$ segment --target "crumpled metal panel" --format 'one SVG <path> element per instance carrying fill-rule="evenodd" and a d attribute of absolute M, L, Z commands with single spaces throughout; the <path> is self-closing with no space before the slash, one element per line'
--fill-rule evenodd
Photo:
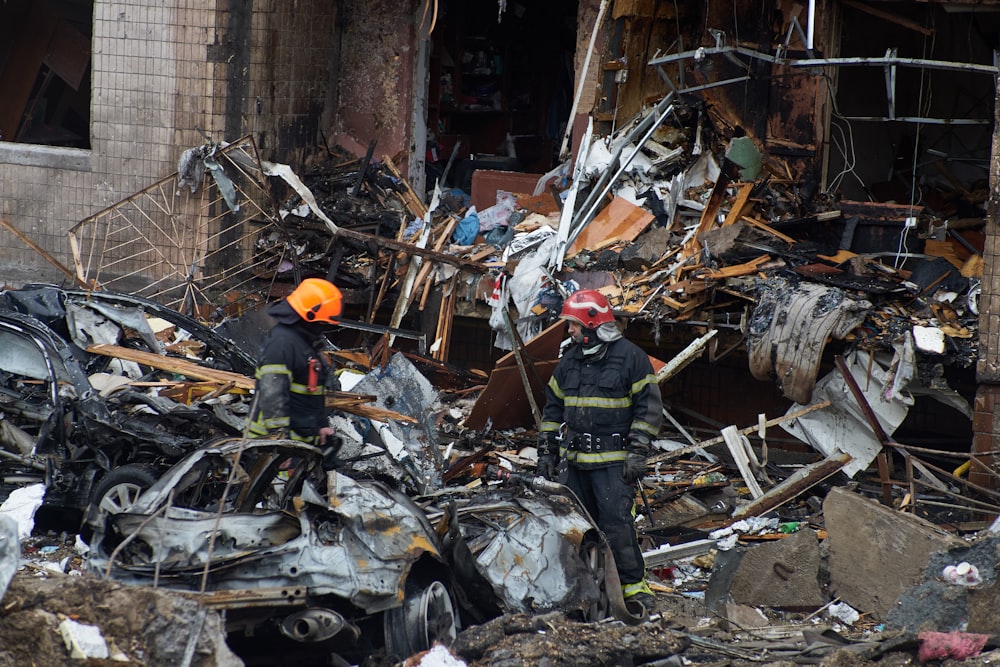
<path fill-rule="evenodd" d="M 347 531 L 372 554 L 381 559 L 396 560 L 426 552 L 437 553 L 436 539 L 428 538 L 435 533 L 422 510 L 408 497 L 380 484 L 368 482 L 363 483 L 331 470 L 328 474 L 329 506 L 342 517 Z"/>
<path fill-rule="evenodd" d="M 293 492 L 286 497 L 299 499 L 282 510 L 265 509 L 270 485 L 259 486 L 259 497 L 247 497 L 242 505 L 255 508 L 253 512 L 223 511 L 213 545 L 207 590 L 226 590 L 265 587 L 306 587 L 312 596 L 332 595 L 348 600 L 369 614 L 398 606 L 403 599 L 406 578 L 412 565 L 424 555 L 440 557 L 438 540 L 422 511 L 408 498 L 376 482 L 358 481 L 332 471 L 329 478 L 333 502 L 329 502 L 300 477 L 292 476 Z M 151 584 L 155 575 L 161 585 L 197 591 L 217 518 L 216 511 L 169 507 L 162 517 L 149 518 L 166 507 L 173 491 L 182 492 L 203 470 L 219 468 L 204 465 L 222 457 L 232 458 L 240 448 L 240 440 L 229 440 L 190 454 L 141 495 L 129 513 L 112 516 L 107 521 L 116 531 L 96 531 L 87 565 L 90 570 L 102 574 L 107 569 L 113 540 L 103 543 L 111 534 L 134 535 L 112 565 L 111 578 L 130 584 Z M 277 460 L 294 457 L 302 468 L 319 465 L 321 453 L 311 446 L 293 442 L 245 441 L 242 460 L 253 460 L 255 456 L 273 456 Z M 247 488 L 254 488 L 252 475 L 245 480 Z"/>
<path fill-rule="evenodd" d="M 600 591 L 596 582 L 581 556 L 580 549 L 584 535 L 594 527 L 586 516 L 577 510 L 569 500 L 560 496 L 543 497 L 539 496 L 515 497 L 497 502 L 497 496 L 490 496 L 483 505 L 473 504 L 459 511 L 462 535 L 475 558 L 477 570 L 488 582 L 507 611 L 532 613 L 541 611 L 582 609 L 600 597 Z"/>
<path fill-rule="evenodd" d="M 66 319 L 73 342 L 83 349 L 94 343 L 119 344 L 120 327 L 128 327 L 136 332 L 151 351 L 162 354 L 164 350 L 162 344 L 156 337 L 150 326 L 145 311 L 137 307 L 128 308 L 93 300 L 80 305 L 71 299 L 66 300 Z"/>
<path fill-rule="evenodd" d="M 800 404 L 808 404 L 811 399 L 824 349 L 829 338 L 842 339 L 863 322 L 872 304 L 866 300 L 853 298 L 842 289 L 808 283 L 799 284 L 771 277 L 759 292 L 760 296 L 752 317 L 747 342 L 750 370 L 754 377 L 760 380 L 776 379 L 784 396 Z"/>
<path fill-rule="evenodd" d="M 406 475 L 413 477 L 411 481 L 420 493 L 440 486 L 443 472 L 446 466 L 437 443 L 437 431 L 433 421 L 433 406 L 438 402 L 439 398 L 433 386 L 402 353 L 395 353 L 386 367 L 374 369 L 352 388 L 354 392 L 378 396 L 374 407 L 396 411 L 418 420 L 420 429 L 398 421 L 387 422 L 385 426 L 405 449 L 398 453 L 391 452 L 391 443 L 386 443 L 391 455 Z M 374 459 L 371 465 L 384 466 L 384 462 Z M 398 475 L 397 470 L 389 469 L 390 474 Z"/>

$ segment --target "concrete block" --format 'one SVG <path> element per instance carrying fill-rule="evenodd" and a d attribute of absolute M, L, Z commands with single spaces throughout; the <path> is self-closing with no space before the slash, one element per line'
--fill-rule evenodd
<path fill-rule="evenodd" d="M 886 627 L 892 631 L 915 634 L 923 630 L 946 632 L 966 631 L 971 633 L 1000 634 L 1000 617 L 996 612 L 1000 599 L 996 570 L 997 558 L 1000 553 L 1000 537 L 994 535 L 980 536 L 964 547 L 932 554 L 924 573 L 924 581 L 903 594 L 887 619 Z M 944 575 L 944 569 L 964 562 L 974 565 L 979 575 L 978 583 L 966 581 L 965 584 L 949 581 Z"/>
<path fill-rule="evenodd" d="M 995 581 L 988 585 L 984 585 L 968 591 L 968 612 L 967 630 L 970 632 L 986 634 L 1000 634 L 1000 616 L 997 612 L 1000 607 L 1000 583 Z"/>
<path fill-rule="evenodd" d="M 770 623 L 769 619 L 757 608 L 745 605 L 730 602 L 725 605 L 725 625 L 724 629 L 735 630 L 767 627 Z"/>
<path fill-rule="evenodd" d="M 819 585 L 820 553 L 818 535 L 814 530 L 803 529 L 782 539 L 764 543 L 748 548 L 735 573 L 730 590 L 731 599 L 738 604 L 777 608 L 811 610 L 818 608 L 827 601 Z"/>
<path fill-rule="evenodd" d="M 666 252 L 670 241 L 670 233 L 666 228 L 656 227 L 642 234 L 631 244 L 622 250 L 619 259 L 620 264 L 625 270 L 642 271 L 647 269 Z"/>
<path fill-rule="evenodd" d="M 932 553 L 965 546 L 964 541 L 945 532 L 926 520 L 894 510 L 843 488 L 834 488 L 828 493 L 823 506 L 829 546 L 829 564 L 832 594 L 860 611 L 873 613 L 879 620 L 884 620 L 903 592 L 920 581 Z"/>

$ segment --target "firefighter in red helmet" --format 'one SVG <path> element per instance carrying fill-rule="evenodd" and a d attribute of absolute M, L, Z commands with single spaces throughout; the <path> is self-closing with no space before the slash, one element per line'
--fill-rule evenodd
<path fill-rule="evenodd" d="M 634 528 L 635 486 L 644 473 L 652 439 L 657 436 L 662 420 L 662 398 L 649 358 L 638 346 L 622 337 L 607 299 L 597 290 L 578 290 L 565 300 L 561 313 L 574 344 L 563 355 L 546 388 L 547 400 L 539 433 L 538 473 L 550 479 L 560 478 L 579 497 L 605 534 L 614 554 L 626 601 L 633 600 L 652 610 L 655 597 L 645 580 L 645 566 Z M 566 460 L 565 471 L 558 472 L 560 459 Z"/>
<path fill-rule="evenodd" d="M 328 424 L 325 392 L 331 368 L 320 349 L 323 331 L 336 323 L 342 311 L 342 294 L 336 286 L 324 279 L 309 278 L 302 281 L 288 297 L 270 307 L 267 313 L 277 322 L 263 342 L 256 371 L 256 399 L 248 433 L 253 437 L 289 438 L 320 446 L 332 439 L 333 430 Z"/>

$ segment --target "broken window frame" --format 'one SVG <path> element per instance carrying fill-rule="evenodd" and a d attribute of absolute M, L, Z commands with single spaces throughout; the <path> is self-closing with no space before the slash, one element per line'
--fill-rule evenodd
<path fill-rule="evenodd" d="M 287 253 L 287 234 L 273 210 L 273 196 L 265 167 L 252 136 L 246 136 L 229 144 L 203 146 L 205 169 L 190 182 L 177 172 L 72 226 L 67 234 L 79 283 L 136 294 L 191 315 L 197 303 L 214 303 L 214 296 L 222 291 L 232 290 L 253 281 L 269 257 L 263 246 L 268 243 L 279 248 L 278 255 L 296 263 L 295 253 Z"/>
<path fill-rule="evenodd" d="M 72 17 L 72 10 L 59 12 L 57 5 L 49 5 L 49 12 L 39 6 L 28 8 L 22 22 L 36 24 L 29 38 L 35 52 L 24 56 L 26 44 L 15 41 L 6 55 L 6 65 L 18 67 L 32 78 L 30 88 L 24 88 L 25 78 L 19 85 L 6 79 L 24 98 L 23 107 L 17 109 L 18 119 L 6 118 L 7 123 L 14 122 L 12 136 L 4 138 L 0 127 L 0 162 L 4 163 L 85 171 L 90 170 L 90 156 L 92 145 L 92 102 L 93 98 L 92 57 L 94 50 L 93 20 L 97 0 L 91 0 L 85 12 Z M 73 133 L 74 137 L 52 138 L 44 143 L 37 141 L 38 137 L 25 136 L 40 107 L 45 121 L 45 106 L 51 104 L 62 109 L 64 118 L 52 127 L 67 130 L 67 115 L 73 106 L 86 108 L 86 117 L 77 116 L 84 134 Z M 64 98 L 72 91 L 85 97 L 85 104 L 70 104 Z M 55 78 L 61 81 L 67 89 L 54 97 L 50 85 Z M 85 25 L 90 27 L 88 35 L 80 29 Z M 46 21 L 34 20 L 42 16 L 48 17 Z M 8 14 L 16 10 L 7 6 Z M 1 78 L 5 69 L 0 69 Z"/>

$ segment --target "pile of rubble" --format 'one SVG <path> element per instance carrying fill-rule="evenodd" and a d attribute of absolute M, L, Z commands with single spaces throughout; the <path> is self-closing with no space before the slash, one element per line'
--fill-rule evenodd
<path fill-rule="evenodd" d="M 176 246 L 174 255 L 207 259 L 171 263 L 171 286 L 154 281 L 148 294 L 222 326 L 212 332 L 187 315 L 157 313 L 153 300 L 47 287 L 7 292 L 0 330 L 22 343 L 0 358 L 4 481 L 16 486 L 38 481 L 86 516 L 84 535 L 92 550 L 81 566 L 62 550 L 58 568 L 175 590 L 225 614 L 198 613 L 207 628 L 224 616 L 244 661 L 279 659 L 255 639 L 266 628 L 319 647 L 286 654 L 300 663 L 341 653 L 341 638 L 354 638 L 343 659 L 390 665 L 420 653 L 437 637 L 470 664 L 591 664 L 710 662 L 720 659 L 813 662 L 841 650 L 871 661 L 890 651 L 959 644 L 972 656 L 989 646 L 995 561 L 993 528 L 973 519 L 996 512 L 1000 498 L 946 467 L 946 456 L 976 463 L 968 454 L 921 449 L 891 439 L 918 393 L 931 394 L 971 417 L 967 399 L 947 385 L 945 365 L 968 368 L 976 358 L 977 283 L 982 257 L 974 236 L 919 206 L 838 201 L 811 188 L 708 110 L 668 97 L 608 138 L 583 137 L 574 161 L 546 174 L 531 193 L 497 191 L 494 204 L 478 211 L 464 192 L 437 188 L 426 207 L 388 159 L 326 161 L 301 179 L 285 166 L 260 161 L 249 138 L 218 149 L 217 169 L 191 184 L 188 170 L 158 190 L 200 192 L 231 226 L 232 245 L 207 252 Z M 784 416 L 720 428 L 700 440 L 670 414 L 637 499 L 643 545 L 661 609 L 637 619 L 620 599 L 593 523 L 564 491 L 533 476 L 539 395 L 556 362 L 563 333 L 557 317 L 564 296 L 578 288 L 601 289 L 622 319 L 659 335 L 679 328 L 688 347 L 655 365 L 661 383 L 683 370 L 720 331 L 745 349 L 753 377 L 774 380 L 793 405 Z M 341 392 L 329 392 L 340 440 L 335 451 L 312 452 L 288 442 L 246 444 L 239 437 L 253 383 L 250 348 L 269 324 L 253 306 L 284 295 L 291 284 L 319 275 L 342 285 L 350 314 L 328 338 Z M 30 595 L 34 567 L 10 577 L 0 628 L 28 627 L 42 607 L 46 628 L 63 633 L 64 616 L 94 626 L 129 660 L 159 662 L 154 645 L 128 646 L 109 609 L 57 608 Z M 503 355 L 490 374 L 449 365 L 455 314 L 464 302 L 484 310 Z M 796 458 L 765 455 L 768 430 L 779 426 L 817 452 Z M 177 664 L 233 664 L 218 640 L 189 643 Z M 76 283 L 89 288 L 116 286 L 111 256 L 105 266 L 77 259 Z M 149 420 L 155 422 L 157 451 L 122 448 Z M 100 214 L 73 231 L 75 249 L 85 234 L 109 233 Z M 108 209 L 119 221 L 158 189 Z M 263 561 L 273 563 L 266 585 L 248 585 Z M 836 345 L 835 370 L 819 377 L 831 345 Z M 122 589 L 103 584 L 94 594 L 113 601 Z M 38 360 L 20 353 L 46 339 Z M 296 611 L 273 620 L 274 604 Z M 918 512 L 949 528 L 948 532 L 912 515 Z M 305 593 L 293 574 L 312 577 Z M 895 480 L 892 455 L 906 467 Z M 54 639 L 45 651 L 62 657 Z M 111 476 L 128 465 L 131 477 Z"/>

